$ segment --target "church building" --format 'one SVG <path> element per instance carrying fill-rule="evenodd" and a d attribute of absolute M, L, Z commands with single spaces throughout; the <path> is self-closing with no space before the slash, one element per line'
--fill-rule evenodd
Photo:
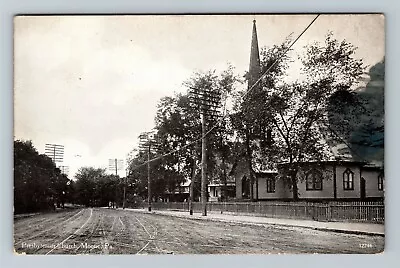
<path fill-rule="evenodd" d="M 384 199 L 384 177 L 383 162 L 378 162 L 370 163 L 370 162 L 358 159 L 353 156 L 351 150 L 345 144 L 327 145 L 329 152 L 325 161 L 296 163 L 300 166 L 297 182 L 299 200 L 361 200 Z M 230 172 L 229 176 L 235 180 L 236 200 L 250 200 L 254 201 L 265 200 L 289 200 L 293 199 L 293 194 L 290 186 L 281 177 L 281 171 L 288 168 L 288 164 L 284 163 L 276 164 L 273 170 L 264 169 L 253 163 L 249 163 L 245 157 L 237 159 Z M 261 75 L 261 70 L 259 49 L 257 35 L 256 22 L 254 19 L 253 24 L 249 69 L 248 76 L 248 89 L 252 88 Z M 271 137 L 271 130 L 267 130 L 267 136 Z"/>

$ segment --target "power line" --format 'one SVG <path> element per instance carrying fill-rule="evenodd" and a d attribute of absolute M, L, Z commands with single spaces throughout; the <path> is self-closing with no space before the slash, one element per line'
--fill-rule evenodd
<path fill-rule="evenodd" d="M 243 98 L 246 98 L 247 96 L 254 88 L 265 76 L 278 62 L 291 48 L 300 38 L 312 25 L 317 19 L 320 15 L 319 13 L 309 24 L 300 34 L 291 44 L 291 45 L 286 48 L 281 54 L 272 64 L 257 80 L 248 90 L 245 94 Z"/>
<path fill-rule="evenodd" d="M 133 170 L 135 170 L 147 164 L 148 163 L 156 161 L 165 157 L 173 154 L 190 146 L 203 139 L 203 137 L 207 136 L 209 134 L 221 123 L 223 119 L 229 115 L 230 114 L 226 114 L 219 119 L 205 134 L 194 140 L 185 145 L 178 149 L 173 150 L 169 152 L 149 160 L 139 165 L 134 167 Z M 270 67 L 266 70 L 264 72 L 256 82 L 247 90 L 245 94 L 242 98 L 245 99 L 246 97 L 261 80 L 284 55 L 286 53 L 290 50 L 290 49 L 300 38 L 312 25 L 317 19 L 320 15 L 319 13 L 308 25 L 291 44 L 285 51 L 283 51 Z M 225 101 L 226 103 L 226 99 L 225 97 Z"/>

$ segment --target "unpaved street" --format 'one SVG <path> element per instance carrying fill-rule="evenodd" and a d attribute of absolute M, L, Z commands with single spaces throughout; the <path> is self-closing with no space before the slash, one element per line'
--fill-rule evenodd
<path fill-rule="evenodd" d="M 377 236 L 355 235 L 327 232 L 301 228 L 266 225 L 262 226 L 188 219 L 129 211 L 98 208 L 86 208 L 80 209 L 51 213 L 15 220 L 14 227 L 14 248 L 17 253 L 36 254 L 257 254 L 280 253 L 374 253 L 381 252 L 384 247 L 384 237 Z"/>

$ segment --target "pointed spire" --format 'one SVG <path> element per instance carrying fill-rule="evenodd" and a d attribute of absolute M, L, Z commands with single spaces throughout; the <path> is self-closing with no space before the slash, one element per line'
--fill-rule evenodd
<path fill-rule="evenodd" d="M 250 60 L 248 78 L 248 88 L 252 88 L 250 87 L 257 81 L 260 76 L 261 72 L 260 62 L 259 51 L 257 34 L 256 25 L 256 21 L 254 18 L 253 22 L 253 26 L 252 37 L 251 45 Z"/>

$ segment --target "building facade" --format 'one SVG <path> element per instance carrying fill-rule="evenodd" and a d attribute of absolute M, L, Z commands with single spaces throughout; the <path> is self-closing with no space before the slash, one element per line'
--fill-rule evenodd
<path fill-rule="evenodd" d="M 320 163 L 311 163 L 309 162 L 301 163 L 297 176 L 298 198 L 301 200 L 371 200 L 384 198 L 384 185 L 385 183 L 383 167 L 376 165 L 374 166 L 359 162 L 351 161 L 328 161 Z M 263 173 L 256 173 L 256 178 L 253 184 L 254 200 L 289 200 L 293 199 L 293 194 L 290 182 L 283 177 L 279 172 L 265 172 Z M 248 182 L 249 172 L 242 171 L 234 174 L 236 185 L 236 199 L 251 199 L 249 192 L 250 182 Z M 287 168 L 287 165 L 283 164 L 277 169 Z"/>

